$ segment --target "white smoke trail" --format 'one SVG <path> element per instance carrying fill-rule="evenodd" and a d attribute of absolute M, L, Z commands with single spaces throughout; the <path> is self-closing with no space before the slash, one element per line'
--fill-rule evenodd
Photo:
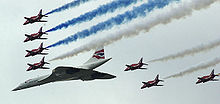
<path fill-rule="evenodd" d="M 171 22 L 172 20 L 177 19 L 183 18 L 186 16 L 191 15 L 191 14 L 194 10 L 198 10 L 209 7 L 212 4 L 220 0 L 197 0 L 185 1 L 185 0 L 178 3 L 174 3 L 170 4 L 162 9 L 157 9 L 149 13 L 149 15 L 144 18 L 141 22 L 138 22 L 131 24 L 124 28 L 119 29 L 113 33 L 111 33 L 104 37 L 103 38 L 94 40 L 84 45 L 69 52 L 55 58 L 51 60 L 63 59 L 65 58 L 74 56 L 82 52 L 91 51 L 89 50 L 95 49 L 100 46 L 104 45 L 108 45 L 123 38 L 125 38 L 138 35 L 141 31 L 147 32 L 152 28 L 157 25 L 162 24 L 166 24 Z"/>
<path fill-rule="evenodd" d="M 167 77 L 165 77 L 165 79 L 174 78 L 181 77 L 185 75 L 187 75 L 194 72 L 205 69 L 207 69 L 207 68 L 215 66 L 215 65 L 220 63 L 220 58 L 215 58 L 215 59 L 208 62 L 197 64 L 199 65 L 193 66 L 191 67 L 182 72 L 172 75 L 171 75 Z"/>
<path fill-rule="evenodd" d="M 220 46 L 220 40 L 215 40 L 217 41 L 214 41 L 208 44 L 204 45 L 197 46 L 190 49 L 185 50 L 174 54 L 172 54 L 159 58 L 148 61 L 148 62 L 152 62 L 165 61 L 172 60 L 178 58 L 182 58 L 189 55 L 195 55 L 193 54 L 209 50 L 217 47 Z"/>

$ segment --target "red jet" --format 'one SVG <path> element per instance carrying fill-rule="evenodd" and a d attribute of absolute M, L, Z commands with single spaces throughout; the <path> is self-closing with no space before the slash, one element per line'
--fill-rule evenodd
<path fill-rule="evenodd" d="M 46 64 L 50 64 L 49 63 L 44 61 L 44 57 L 45 58 L 44 56 L 41 61 L 39 63 L 29 64 L 30 63 L 26 64 L 30 66 L 29 67 L 26 71 L 35 70 L 39 68 L 42 69 L 50 69 L 47 67 L 42 67 Z"/>
<path fill-rule="evenodd" d="M 150 88 L 148 87 L 157 86 L 164 86 L 162 85 L 158 85 L 158 82 L 161 82 L 159 81 L 164 82 L 163 80 L 159 80 L 159 74 L 158 74 L 155 79 L 156 80 L 146 82 L 142 82 L 144 85 L 140 88 L 143 89 L 147 87 Z"/>
<path fill-rule="evenodd" d="M 37 16 L 33 16 L 29 18 L 27 17 L 23 17 L 27 20 L 26 21 L 23 25 L 25 25 L 31 23 L 31 24 L 37 22 L 48 22 L 44 20 L 41 20 L 43 16 L 44 17 L 49 17 L 45 15 L 42 15 L 42 8 Z"/>
<path fill-rule="evenodd" d="M 41 27 L 38 32 L 39 33 L 35 33 L 30 35 L 25 34 L 26 38 L 27 37 L 24 41 L 25 42 L 32 41 L 36 39 L 48 39 L 46 38 L 42 38 L 40 37 L 44 34 L 48 34 L 46 32 L 42 32 L 42 27 Z"/>
<path fill-rule="evenodd" d="M 47 55 L 49 53 L 40 53 L 44 50 L 49 50 L 47 48 L 43 48 L 43 43 L 41 43 L 39 48 L 38 49 L 34 49 L 30 51 L 29 50 L 25 50 L 28 52 L 26 56 L 24 57 L 34 56 L 39 54 L 43 55 Z"/>
<path fill-rule="evenodd" d="M 214 73 L 214 69 L 213 69 L 210 75 L 205 76 L 201 77 L 198 77 L 199 80 L 196 82 L 196 84 L 203 83 L 210 81 L 218 81 L 218 79 L 213 79 L 216 77 L 214 76 L 219 76 L 219 74 L 215 75 Z"/>
<path fill-rule="evenodd" d="M 129 65 L 125 65 L 128 67 L 123 71 L 127 71 L 131 70 L 132 72 L 132 70 L 141 69 L 148 69 L 146 68 L 140 68 L 144 65 L 149 65 L 147 64 L 142 62 L 143 58 L 141 58 L 139 62 L 140 63 Z"/>

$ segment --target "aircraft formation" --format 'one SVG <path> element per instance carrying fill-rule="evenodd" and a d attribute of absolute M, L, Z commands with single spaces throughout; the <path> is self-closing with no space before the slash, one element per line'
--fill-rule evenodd
<path fill-rule="evenodd" d="M 112 59 L 113 58 L 109 58 L 105 59 L 104 51 L 104 47 L 99 47 L 101 48 L 97 48 L 97 49 L 91 58 L 81 66 L 75 67 L 73 67 L 59 66 L 52 70 L 52 73 L 47 75 L 42 76 L 35 78 L 30 79 L 19 85 L 19 86 L 12 90 L 13 91 L 21 90 L 24 89 L 36 86 L 41 86 L 39 85 L 46 84 L 52 82 L 62 81 L 77 80 L 88 81 L 98 79 L 111 79 L 117 77 L 115 76 L 107 73 L 99 72 L 92 69 L 94 69 L 102 65 Z M 32 64 L 28 63 L 27 65 L 29 66 L 27 70 L 25 71 L 30 71 L 38 69 L 49 69 L 49 67 L 44 67 L 45 64 L 51 64 L 47 62 L 45 62 L 45 56 L 41 59 L 41 61 L 40 62 Z M 39 47 L 37 49 L 27 50 L 26 49 L 27 54 L 24 56 L 27 57 L 38 55 L 45 55 L 49 54 L 47 53 L 43 53 L 44 50 L 48 50 L 48 49 L 43 47 L 43 43 L 41 43 Z M 33 16 L 29 18 L 25 17 L 23 18 L 27 19 L 25 23 L 23 25 L 31 24 L 37 22 L 48 22 L 40 19 L 42 19 L 42 17 L 47 17 L 46 15 L 42 15 L 42 8 L 37 16 Z M 32 40 L 41 39 L 48 39 L 46 38 L 42 38 L 42 35 L 47 33 L 42 31 L 42 26 L 37 33 L 34 33 L 30 35 L 25 34 L 26 38 L 24 41 L 25 42 L 34 41 Z"/>
<path fill-rule="evenodd" d="M 53 82 L 61 81 L 80 80 L 85 81 L 89 81 L 97 79 L 112 79 L 117 77 L 115 76 L 110 74 L 97 71 L 93 70 L 96 68 L 102 65 L 112 59 L 113 58 L 109 58 L 105 59 L 104 50 L 103 46 L 102 48 L 98 48 L 91 58 L 81 66 L 75 67 L 73 67 L 59 66 L 52 70 L 52 73 L 47 75 L 42 76 L 35 78 L 30 79 L 19 85 L 19 86 L 12 90 L 13 91 L 21 90 L 24 89 L 45 84 Z M 46 62 L 44 62 L 44 58 L 43 58 L 40 63 L 33 64 L 30 64 L 30 66 L 27 70 L 27 71 L 32 70 L 36 70 L 34 69 L 39 68 L 48 69 L 47 67 L 43 67 L 44 64 L 50 64 Z"/>
<path fill-rule="evenodd" d="M 73 67 L 59 66 L 52 70 L 52 73 L 47 75 L 42 76 L 35 78 L 30 79 L 19 85 L 19 86 L 12 90 L 13 91 L 21 90 L 24 89 L 49 83 L 51 82 L 64 81 L 76 80 L 89 81 L 97 79 L 111 79 L 116 78 L 116 76 L 106 73 L 95 71 L 94 69 L 102 65 L 112 59 L 113 58 L 107 58 L 106 60 L 104 53 L 104 47 L 98 47 L 95 52 L 89 60 L 82 65 L 81 66 Z M 29 34 L 31 35 L 25 34 L 26 38 L 24 41 L 25 42 L 33 41 L 39 39 L 48 39 L 41 36 L 45 35 L 43 34 L 47 35 L 47 33 L 42 31 L 43 27 L 41 27 L 37 33 Z M 28 17 L 24 17 L 26 20 L 24 24 L 22 25 L 32 24 L 38 22 L 48 22 L 44 20 L 40 20 L 44 17 L 48 17 L 47 16 L 42 14 L 42 9 L 41 9 L 37 16 L 33 16 L 29 18 Z M 143 62 L 143 58 L 141 58 L 139 62 L 134 64 L 129 65 L 125 65 L 127 68 L 123 71 L 129 71 L 142 70 L 146 70 L 147 68 L 142 67 L 149 64 Z M 26 50 L 27 54 L 25 57 L 28 57 L 38 55 L 46 55 L 49 53 L 44 53 L 42 52 L 48 50 L 47 48 L 43 47 L 43 43 L 41 43 L 38 49 Z M 25 71 L 32 71 L 38 69 L 50 69 L 47 67 L 45 67 L 45 65 L 50 63 L 44 61 L 45 57 L 43 57 L 41 61 L 37 63 L 31 64 L 26 64 L 30 67 Z M 159 79 L 159 74 L 157 74 L 155 79 L 151 81 L 143 82 L 142 81 L 143 85 L 140 89 L 149 88 L 155 86 L 164 86 L 157 83 L 162 82 L 164 81 Z M 198 82 L 197 80 L 196 84 L 203 83 L 210 81 L 218 81 L 218 79 L 213 79 L 216 77 L 214 76 L 219 76 L 220 74 L 214 74 L 214 68 L 210 75 L 205 76 L 201 77 L 198 77 Z"/>
<path fill-rule="evenodd" d="M 220 72 L 219 74 L 214 74 L 214 69 L 213 69 L 210 75 L 205 76 L 201 77 L 198 77 L 198 82 L 197 80 L 196 84 L 203 83 L 210 81 L 219 81 L 219 79 L 213 79 L 217 76 L 220 76 Z M 125 65 L 127 68 L 123 71 L 130 71 L 128 70 L 133 71 L 139 69 L 144 70 L 148 68 L 142 68 L 143 65 L 149 65 L 146 63 L 141 62 L 143 61 L 143 58 L 141 58 L 139 62 L 134 64 L 129 65 Z M 159 73 L 154 80 L 145 82 L 142 82 L 144 85 L 140 88 L 143 89 L 147 87 L 149 88 L 153 86 L 164 86 L 162 85 L 158 85 L 159 82 L 164 82 L 164 80 L 160 80 L 159 77 Z"/>
<path fill-rule="evenodd" d="M 26 20 L 24 24 L 23 25 L 31 24 L 37 22 L 48 22 L 44 20 L 40 20 L 44 17 L 49 17 L 47 16 L 42 14 L 42 9 L 41 9 L 38 14 L 37 16 L 33 16 L 29 18 L 28 17 L 24 17 Z M 37 33 L 34 33 L 30 35 L 26 34 L 25 33 L 26 39 L 23 41 L 26 42 L 33 41 L 37 39 L 48 39 L 46 38 L 42 38 L 43 33 L 44 34 L 48 34 L 47 33 L 42 31 L 43 27 L 41 27 Z M 27 54 L 24 56 L 27 57 L 38 55 L 46 55 L 49 53 L 41 53 L 45 50 L 49 50 L 48 49 L 43 47 L 43 43 L 41 43 L 39 47 L 40 48 L 30 50 L 26 50 Z M 49 63 L 44 61 L 45 57 L 43 57 L 41 61 L 39 63 L 29 64 L 30 63 L 26 64 L 30 67 L 25 71 L 29 71 L 39 69 L 50 69 L 46 67 L 42 67 L 46 64 L 50 64 Z"/>

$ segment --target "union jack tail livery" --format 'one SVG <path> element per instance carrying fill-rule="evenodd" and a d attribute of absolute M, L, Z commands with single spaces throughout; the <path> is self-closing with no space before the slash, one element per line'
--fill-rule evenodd
<path fill-rule="evenodd" d="M 81 66 L 79 66 L 80 68 L 87 69 L 93 69 L 103 64 L 111 59 L 112 58 L 105 59 L 104 48 L 105 47 L 100 47 L 96 49 L 96 50 L 90 59 Z"/>
<path fill-rule="evenodd" d="M 104 50 L 103 48 L 99 48 L 101 49 L 97 49 L 99 50 L 95 52 L 93 56 L 93 58 L 100 59 L 105 59 Z"/>

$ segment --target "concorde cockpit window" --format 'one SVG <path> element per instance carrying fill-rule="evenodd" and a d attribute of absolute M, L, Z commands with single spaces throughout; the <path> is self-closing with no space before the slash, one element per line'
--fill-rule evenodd
<path fill-rule="evenodd" d="M 31 81 L 31 79 L 30 79 L 26 81 L 24 82 L 27 83 Z"/>

